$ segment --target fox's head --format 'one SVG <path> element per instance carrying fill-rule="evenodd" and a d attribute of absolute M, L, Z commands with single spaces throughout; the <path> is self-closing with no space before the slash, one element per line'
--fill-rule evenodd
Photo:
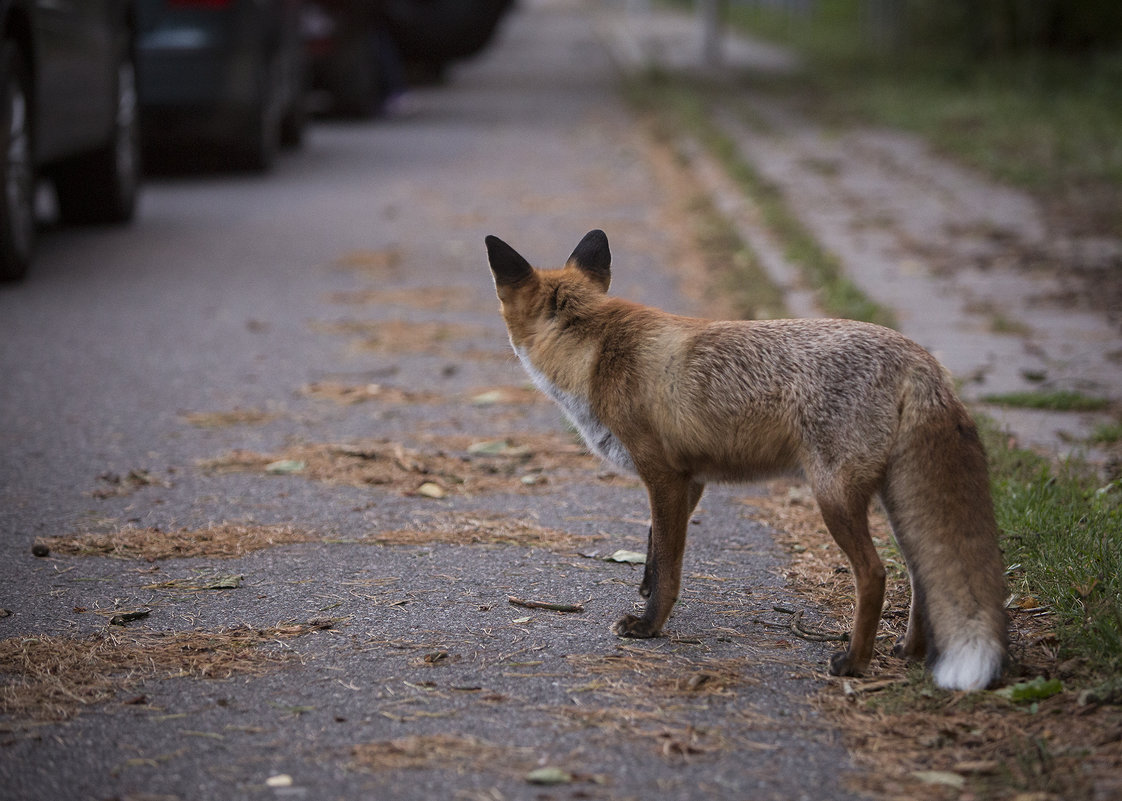
<path fill-rule="evenodd" d="M 604 297 L 610 284 L 611 255 L 606 235 L 600 230 L 593 230 L 584 236 L 561 269 L 539 270 L 532 267 L 527 260 L 506 243 L 494 236 L 487 236 L 485 240 L 488 256 L 503 314 L 514 346 L 518 348 L 528 344 L 529 339 L 553 326 L 563 329 L 580 319 Z"/>

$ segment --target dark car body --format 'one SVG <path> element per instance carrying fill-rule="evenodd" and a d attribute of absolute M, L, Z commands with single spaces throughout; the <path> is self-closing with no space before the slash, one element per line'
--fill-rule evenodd
<path fill-rule="evenodd" d="M 138 48 L 140 69 L 139 96 L 146 145 L 166 151 L 168 147 L 218 150 L 230 156 L 230 165 L 262 169 L 270 167 L 281 144 L 298 145 L 304 126 L 305 58 L 300 29 L 300 0 L 138 0 L 139 35 Z"/>
<path fill-rule="evenodd" d="M 514 0 L 305 0 L 305 34 L 310 62 L 312 88 L 327 97 L 329 110 L 347 115 L 364 116 L 377 111 L 387 96 L 404 88 L 407 75 L 427 82 L 439 77 L 448 64 L 474 55 L 489 43 L 502 18 Z"/>
<path fill-rule="evenodd" d="M 31 263 L 35 234 L 34 203 L 38 177 L 53 179 L 63 222 L 125 222 L 133 217 L 139 180 L 135 50 L 135 10 L 132 0 L 0 0 L 0 278 L 21 278 Z"/>

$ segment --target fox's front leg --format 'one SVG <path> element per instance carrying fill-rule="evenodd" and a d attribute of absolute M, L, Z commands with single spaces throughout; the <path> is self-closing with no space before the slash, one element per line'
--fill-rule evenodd
<path fill-rule="evenodd" d="M 670 476 L 646 481 L 651 507 L 651 525 L 649 529 L 647 554 L 640 594 L 648 600 L 642 617 L 626 614 L 614 624 L 613 630 L 618 636 L 642 638 L 657 636 L 667 619 L 676 600 L 680 586 L 682 561 L 689 519 L 701 496 L 704 485 L 682 476 Z"/>

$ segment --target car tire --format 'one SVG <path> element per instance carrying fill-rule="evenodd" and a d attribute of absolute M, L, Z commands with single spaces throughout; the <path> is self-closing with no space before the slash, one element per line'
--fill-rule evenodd
<path fill-rule="evenodd" d="M 259 81 L 260 91 L 255 105 L 250 111 L 249 118 L 241 136 L 233 142 L 234 158 L 237 166 L 254 171 L 264 172 L 270 169 L 276 160 L 281 145 L 283 116 L 277 85 L 276 70 L 267 58 L 262 66 Z"/>
<path fill-rule="evenodd" d="M 140 181 L 140 159 L 139 114 L 135 64 L 127 48 L 123 48 L 117 71 L 113 132 L 109 141 L 96 151 L 65 163 L 54 174 L 60 217 L 65 223 L 123 223 L 131 220 L 135 212 Z"/>
<path fill-rule="evenodd" d="M 375 115 L 381 107 L 381 72 L 374 47 L 368 36 L 363 35 L 352 46 L 346 67 L 342 72 L 343 79 L 338 81 L 334 93 L 334 111 L 341 116 L 356 119 L 366 119 Z"/>
<path fill-rule="evenodd" d="M 293 149 L 298 148 L 303 144 L 307 120 L 307 112 L 305 108 L 303 95 L 299 93 L 282 119 L 280 137 L 281 147 Z"/>
<path fill-rule="evenodd" d="M 25 276 L 30 266 L 35 245 L 35 221 L 34 210 L 36 181 L 33 159 L 33 135 L 28 100 L 30 83 L 23 58 L 13 42 L 0 42 L 0 280 L 18 280 Z"/>

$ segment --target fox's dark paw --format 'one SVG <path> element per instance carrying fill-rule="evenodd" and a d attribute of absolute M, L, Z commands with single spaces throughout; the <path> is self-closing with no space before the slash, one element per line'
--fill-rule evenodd
<path fill-rule="evenodd" d="M 619 619 L 613 626 L 612 630 L 614 634 L 620 637 L 633 638 L 647 638 L 656 637 L 659 631 L 648 622 L 641 618 L 628 614 Z"/>
<path fill-rule="evenodd" d="M 855 665 L 848 651 L 840 651 L 832 655 L 829 664 L 829 671 L 831 675 L 840 676 L 863 676 L 865 665 Z"/>

